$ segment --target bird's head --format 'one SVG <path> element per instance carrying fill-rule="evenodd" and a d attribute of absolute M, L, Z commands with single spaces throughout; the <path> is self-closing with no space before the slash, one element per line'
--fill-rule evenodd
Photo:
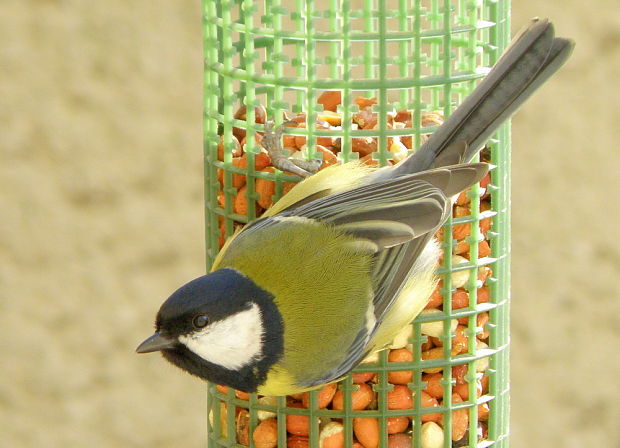
<path fill-rule="evenodd" d="M 173 364 L 200 378 L 248 392 L 253 392 L 265 379 L 269 368 L 281 357 L 283 350 L 283 322 L 272 295 L 258 286 L 250 279 L 233 269 L 224 268 L 193 280 L 178 289 L 163 303 L 156 317 L 156 332 L 135 349 L 139 354 L 160 351 L 164 357 Z"/>

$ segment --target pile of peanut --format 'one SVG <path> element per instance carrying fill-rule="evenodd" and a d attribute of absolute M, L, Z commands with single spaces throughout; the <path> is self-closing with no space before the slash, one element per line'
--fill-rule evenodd
<path fill-rule="evenodd" d="M 480 221 L 452 225 L 452 253 L 442 257 L 450 256 L 453 266 L 470 262 L 470 247 L 468 241 L 473 226 L 478 225 L 482 238 L 478 243 L 478 258 L 488 257 L 492 251 L 486 237 L 491 225 L 491 206 L 488 188 L 489 174 L 480 183 Z M 318 393 L 318 408 L 335 411 L 334 418 L 320 417 L 320 448 L 344 448 L 344 428 L 342 420 L 344 405 L 343 395 L 338 382 L 324 386 Z M 259 409 L 257 425 L 250 434 L 250 419 L 247 407 L 236 406 L 236 442 L 247 447 L 252 438 L 256 448 L 275 448 L 277 444 L 277 422 L 275 412 Z M 450 359 L 464 354 L 471 356 L 469 338 L 474 337 L 473 345 L 477 351 L 488 348 L 488 312 L 480 312 L 474 316 L 475 326 L 470 328 L 468 316 L 446 322 L 450 325 Z M 488 394 L 489 380 L 487 373 L 489 358 L 481 358 L 474 361 L 475 372 L 468 374 L 469 363 L 451 367 L 450 407 L 469 400 L 469 379 L 475 378 L 474 390 L 477 396 L 471 402 Z M 386 373 L 392 390 L 387 392 L 387 408 L 393 410 L 413 409 L 416 392 L 408 386 L 413 384 L 413 370 L 399 370 Z M 377 373 L 352 373 L 354 389 L 351 397 L 352 411 L 377 409 L 377 393 L 374 387 L 378 381 Z M 441 408 L 444 398 L 444 367 L 422 369 L 421 404 L 423 408 Z M 422 360 L 444 359 L 444 320 L 423 322 L 420 328 L 424 341 L 420 347 Z M 420 444 L 422 448 L 440 448 L 444 446 L 444 412 L 421 414 Z M 373 417 L 353 417 L 353 448 L 375 448 L 379 447 L 380 421 Z M 404 416 L 387 418 L 388 448 L 412 447 L 413 417 Z M 326 91 L 317 101 L 324 107 L 317 117 L 317 129 L 340 129 L 342 118 L 337 111 L 340 100 L 339 92 Z M 287 448 L 305 448 L 309 446 L 310 417 L 288 414 L 286 418 Z M 470 299 L 467 289 L 472 269 L 451 272 L 451 310 L 469 309 Z M 469 411 L 468 407 L 451 410 L 451 438 L 453 447 L 469 446 Z M 387 355 L 388 362 L 413 362 L 412 326 L 408 326 L 396 337 Z M 378 118 L 372 108 L 377 99 L 359 97 L 355 101 L 360 111 L 352 115 L 353 127 L 360 129 L 376 129 Z M 341 145 L 340 138 L 319 136 L 317 140 L 317 151 L 323 155 L 321 168 L 337 163 Z M 366 164 L 378 164 L 372 154 L 378 150 L 378 139 L 374 137 L 352 138 L 352 148 Z M 257 179 L 254 184 L 258 194 L 257 213 L 271 207 L 276 185 L 272 180 Z M 393 164 L 403 160 L 412 148 L 412 136 L 388 138 L 388 149 Z M 247 213 L 246 177 L 235 173 L 232 184 L 239 190 L 234 199 L 234 212 L 241 214 Z M 490 291 L 485 282 L 492 272 L 488 265 L 478 268 L 475 282 L 478 287 L 475 302 L 479 304 L 490 301 Z M 245 167 L 245 130 L 234 127 L 233 165 Z M 486 440 L 490 397 L 477 406 L 477 440 Z M 412 128 L 412 115 L 408 110 L 388 113 L 387 126 L 391 129 Z M 432 295 L 422 315 L 443 314 L 444 301 L 443 280 Z M 284 135 L 283 146 L 293 154 L 306 152 L 306 140 L 304 136 Z M 453 208 L 453 218 L 470 216 L 470 190 L 460 194 Z M 309 393 L 286 396 L 287 408 L 309 408 Z M 255 156 L 255 170 L 274 172 L 267 153 L 263 151 Z M 440 113 L 422 114 L 422 126 L 439 126 L 444 120 Z M 275 410 L 277 397 L 259 396 L 258 403 Z M 256 107 L 256 123 L 264 123 L 266 114 L 264 108 Z M 306 115 L 300 114 L 291 119 L 300 127 L 306 127 Z M 226 420 L 226 404 L 222 400 L 220 404 L 221 424 Z M 376 354 L 363 362 L 367 368 L 378 360 Z M 248 400 L 249 394 L 235 390 L 237 399 Z M 245 120 L 245 108 L 241 108 L 235 116 Z M 442 242 L 446 236 L 442 228 L 436 236 Z M 228 388 L 217 386 L 224 400 Z M 218 149 L 219 160 L 223 160 L 223 144 Z M 284 183 L 283 194 L 295 184 Z M 488 162 L 488 152 L 483 151 L 481 158 Z M 223 245 L 224 235 L 222 224 L 221 231 Z"/>
<path fill-rule="evenodd" d="M 341 130 L 342 117 L 337 108 L 341 100 L 340 92 L 327 91 L 318 98 L 318 103 L 323 106 L 323 110 L 317 114 L 315 130 Z M 372 111 L 372 106 L 377 103 L 376 98 L 368 98 L 359 97 L 355 101 L 360 111 L 352 115 L 352 129 L 368 130 L 377 129 L 377 113 Z M 318 136 L 316 140 L 315 151 L 321 154 L 322 162 L 320 169 L 339 163 L 338 155 L 341 149 L 341 141 L 340 137 Z M 272 179 L 256 178 L 254 188 L 258 198 L 255 205 L 257 217 L 273 204 L 277 185 Z M 351 148 L 363 163 L 373 166 L 379 166 L 379 162 L 372 157 L 378 148 L 378 139 L 374 137 L 353 137 L 351 141 Z M 232 139 L 232 166 L 243 169 L 247 168 L 248 156 L 246 152 L 246 130 L 239 127 L 234 127 Z M 232 185 L 237 191 L 232 200 L 232 212 L 239 215 L 247 215 L 248 209 L 246 175 L 234 173 L 232 177 Z M 394 136 L 388 138 L 388 149 L 392 163 L 397 163 L 404 159 L 412 148 L 413 140 L 411 136 L 400 137 Z M 289 153 L 292 158 L 305 158 L 307 151 L 306 136 L 285 134 L 283 138 L 283 149 Z M 387 113 L 387 129 L 404 129 L 412 127 L 412 114 L 408 111 Z M 267 173 L 274 173 L 275 169 L 271 164 L 271 158 L 263 147 L 254 157 L 254 170 Z M 443 117 L 439 112 L 422 114 L 421 123 L 422 127 L 437 126 L 443 122 Z M 287 127 L 306 128 L 306 115 L 302 113 L 286 118 L 288 122 Z M 218 205 L 224 209 L 227 199 L 224 193 L 224 169 L 218 169 L 218 178 L 220 189 L 218 196 Z M 266 109 L 261 105 L 255 108 L 255 123 L 260 124 L 266 123 Z M 224 139 L 221 135 L 217 150 L 218 161 L 224 161 Z M 234 115 L 235 119 L 246 120 L 246 107 L 242 106 Z M 220 249 L 225 240 L 225 228 L 223 219 L 220 219 Z M 282 182 L 282 196 L 296 184 L 293 182 Z M 262 133 L 255 133 L 256 146 L 261 144 Z M 234 222 L 235 228 L 243 226 L 242 222 Z M 422 143 L 427 139 L 429 135 L 422 135 Z"/>

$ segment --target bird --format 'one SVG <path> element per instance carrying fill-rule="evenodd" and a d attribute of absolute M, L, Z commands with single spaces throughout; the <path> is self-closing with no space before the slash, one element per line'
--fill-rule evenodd
<path fill-rule="evenodd" d="M 423 310 L 438 281 L 435 271 L 440 253 L 434 234 L 449 217 L 455 196 L 484 177 L 490 166 L 471 161 L 498 127 L 516 111 L 525 100 L 567 61 L 575 44 L 571 39 L 556 37 L 550 20 L 533 19 L 514 39 L 488 75 L 417 151 L 397 165 L 375 168 L 352 162 L 329 167 L 303 179 L 259 218 L 228 238 L 208 273 L 181 286 L 161 305 L 155 320 L 155 333 L 138 346 L 137 353 L 160 352 L 166 360 L 198 378 L 246 392 L 277 396 L 312 390 L 342 378 L 368 356 L 387 347 L 393 338 Z"/>

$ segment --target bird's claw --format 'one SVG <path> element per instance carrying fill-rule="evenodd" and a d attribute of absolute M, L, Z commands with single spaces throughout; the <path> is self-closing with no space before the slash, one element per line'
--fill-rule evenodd
<path fill-rule="evenodd" d="M 310 176 L 318 171 L 321 165 L 321 161 L 290 158 L 290 155 L 285 153 L 282 147 L 282 137 L 285 126 L 292 123 L 298 124 L 294 121 L 287 121 L 274 128 L 274 122 L 270 120 L 266 122 L 264 127 L 265 133 L 262 142 L 263 146 L 271 158 L 272 166 L 282 171 L 289 172 L 305 178 Z"/>
<path fill-rule="evenodd" d="M 299 175 L 303 177 L 308 177 L 316 173 L 319 169 L 322 163 L 320 160 L 312 160 L 298 159 L 284 158 L 282 161 L 286 168 L 277 168 L 285 171 L 289 171 Z"/>

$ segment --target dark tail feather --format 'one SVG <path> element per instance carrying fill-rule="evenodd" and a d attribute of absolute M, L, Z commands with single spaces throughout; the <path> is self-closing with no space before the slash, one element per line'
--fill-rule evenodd
<path fill-rule="evenodd" d="M 488 75 L 443 124 L 416 153 L 394 168 L 397 176 L 421 171 L 439 166 L 443 166 L 445 162 L 460 159 L 462 163 L 471 160 L 497 128 L 516 111 L 528 97 L 560 68 L 569 57 L 574 45 L 572 40 L 554 37 L 553 25 L 546 20 L 534 19 L 514 40 Z M 454 151 L 460 152 L 453 157 L 450 153 Z M 464 144 L 468 148 L 463 152 Z"/>

